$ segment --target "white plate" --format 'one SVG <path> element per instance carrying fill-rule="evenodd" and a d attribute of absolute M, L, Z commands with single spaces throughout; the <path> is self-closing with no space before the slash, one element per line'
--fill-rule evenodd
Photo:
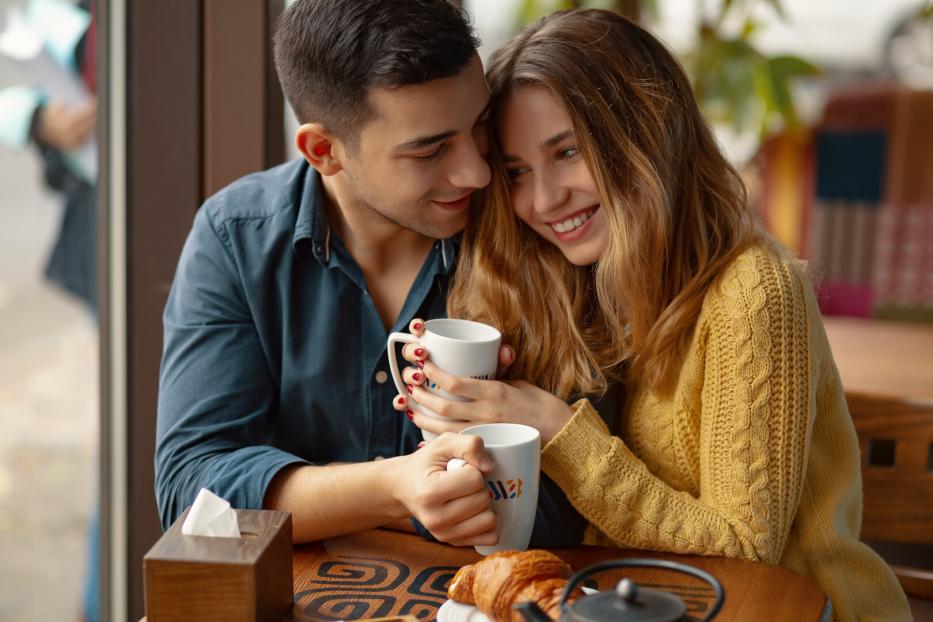
<path fill-rule="evenodd" d="M 488 618 L 474 606 L 456 602 L 448 599 L 441 606 L 438 611 L 436 618 L 437 622 L 491 622 Z M 584 594 L 591 594 L 597 591 L 591 588 L 583 587 Z"/>

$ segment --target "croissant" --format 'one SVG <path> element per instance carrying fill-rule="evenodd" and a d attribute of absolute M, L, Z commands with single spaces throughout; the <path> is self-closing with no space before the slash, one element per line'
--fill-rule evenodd
<path fill-rule="evenodd" d="M 455 574 L 448 588 L 448 597 L 454 601 L 475 606 L 494 622 L 522 622 L 522 616 L 512 606 L 529 601 L 535 602 L 541 610 L 553 620 L 557 620 L 559 616 L 559 601 L 571 572 L 571 567 L 556 555 L 544 550 L 506 551 L 491 554 L 475 564 L 465 565 Z M 578 588 L 568 596 L 567 602 L 571 602 L 583 594 Z"/>

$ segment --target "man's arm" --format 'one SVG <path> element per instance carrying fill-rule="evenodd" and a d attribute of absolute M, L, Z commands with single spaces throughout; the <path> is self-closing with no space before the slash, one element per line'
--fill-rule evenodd
<path fill-rule="evenodd" d="M 155 464 L 157 498 L 163 525 L 166 529 L 194 499 L 199 489 L 205 486 L 238 508 L 260 508 L 268 484 L 278 471 L 289 464 L 304 463 L 301 458 L 262 443 L 271 428 L 276 388 L 239 281 L 237 264 L 209 218 L 207 205 L 200 210 L 184 247 L 164 315 L 164 350 L 160 373 Z"/>
<path fill-rule="evenodd" d="M 491 467 L 478 439 L 452 435 L 437 439 L 432 449 L 373 463 L 313 466 L 298 457 L 264 443 L 274 424 L 277 390 L 239 281 L 238 267 L 219 230 L 214 227 L 207 207 L 200 210 L 184 248 L 164 316 L 165 344 L 160 379 L 155 465 L 158 505 L 165 529 L 192 503 L 200 487 L 206 487 L 238 508 L 271 508 L 292 512 L 295 541 L 314 540 L 398 521 L 414 515 L 441 540 L 457 544 L 494 544 L 498 535 L 481 471 Z M 474 466 L 447 474 L 446 462 L 452 457 L 461 457 Z"/>
<path fill-rule="evenodd" d="M 392 494 L 393 478 L 390 472 L 397 466 L 397 458 L 383 461 L 339 465 L 313 466 L 292 465 L 281 470 L 272 481 L 267 491 L 264 507 L 268 509 L 291 512 L 293 524 L 293 540 L 297 542 L 316 541 L 332 536 L 381 526 L 400 521 L 408 514 L 407 510 Z M 332 520 L 336 515 L 341 517 L 339 521 Z"/>
<path fill-rule="evenodd" d="M 352 464 L 317 466 L 294 466 L 283 469 L 275 478 L 268 489 L 264 508 L 292 512 L 293 537 L 296 542 L 312 541 L 374 527 L 397 525 L 414 515 L 439 540 L 457 545 L 496 543 L 498 530 L 480 469 L 488 471 L 492 465 L 478 438 L 447 434 L 413 454 L 377 461 Z M 467 473 L 462 477 L 454 477 L 460 470 L 447 473 L 446 464 L 453 457 L 461 457 L 476 468 L 463 468 Z"/>

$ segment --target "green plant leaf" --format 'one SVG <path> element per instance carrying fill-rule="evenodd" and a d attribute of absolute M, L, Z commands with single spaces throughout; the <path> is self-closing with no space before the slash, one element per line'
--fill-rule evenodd
<path fill-rule="evenodd" d="M 740 38 L 748 40 L 759 30 L 760 26 L 757 22 L 749 18 L 745 18 L 741 31 Z"/>
<path fill-rule="evenodd" d="M 821 74 L 820 68 L 800 57 L 788 55 L 779 55 L 769 59 L 775 71 L 777 71 L 788 78 L 793 78 Z"/>
<path fill-rule="evenodd" d="M 660 19 L 660 11 L 659 9 L 658 0 L 641 0 L 640 5 L 643 10 L 650 16 L 654 19 Z"/>
<path fill-rule="evenodd" d="M 586 0 L 583 4 L 584 7 L 589 8 L 594 8 L 608 10 L 615 10 L 617 5 L 614 0 Z"/>
<path fill-rule="evenodd" d="M 556 10 L 573 8 L 573 2 L 569 0 L 523 0 L 519 14 L 520 26 L 527 24 Z"/>
<path fill-rule="evenodd" d="M 763 3 L 772 8 L 782 20 L 788 20 L 782 0 L 719 0 L 715 16 L 704 10 L 705 0 L 693 0 L 699 6 L 700 20 L 696 47 L 681 56 L 703 114 L 710 122 L 728 125 L 737 132 L 756 131 L 763 140 L 780 126 L 793 126 L 798 123 L 793 100 L 792 84 L 798 78 L 819 73 L 818 68 L 802 58 L 783 55 L 771 57 L 761 53 L 754 45 L 754 40 L 760 29 L 760 24 L 754 17 L 754 8 Z M 566 0 L 523 0 L 520 16 L 523 24 L 559 9 L 570 7 L 574 2 Z M 723 34 L 723 21 L 726 13 L 740 12 L 741 29 L 736 36 Z M 644 13 L 659 17 L 659 0 L 640 0 Z M 614 3 L 607 0 L 578 0 L 577 4 L 589 7 L 614 7 Z M 933 0 L 927 0 L 922 14 L 933 15 Z"/>
<path fill-rule="evenodd" d="M 763 67 L 762 78 L 759 82 L 759 90 L 766 105 L 766 117 L 762 122 L 762 133 L 766 134 L 771 128 L 775 112 L 785 125 L 792 128 L 798 125 L 798 121 L 791 91 L 791 83 L 797 78 L 818 73 L 818 68 L 801 58 L 792 56 L 778 56 L 767 59 Z"/>
<path fill-rule="evenodd" d="M 775 65 L 774 59 L 770 59 L 767 63 L 767 77 L 769 81 L 771 102 L 773 107 L 789 125 L 794 126 L 798 123 L 792 99 L 788 80 Z"/>

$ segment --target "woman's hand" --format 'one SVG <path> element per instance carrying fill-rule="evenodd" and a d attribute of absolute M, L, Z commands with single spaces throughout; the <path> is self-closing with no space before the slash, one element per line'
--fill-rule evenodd
<path fill-rule="evenodd" d="M 512 381 L 506 382 L 463 378 L 451 375 L 430 363 L 429 354 L 421 344 L 409 344 L 403 350 L 403 356 L 417 366 L 405 369 L 402 374 L 410 396 L 398 396 L 393 403 L 397 410 L 406 411 L 409 417 L 419 428 L 438 434 L 449 431 L 457 432 L 472 425 L 503 422 L 518 423 L 534 427 L 540 431 L 543 445 L 549 442 L 573 416 L 569 406 L 557 397 L 525 381 Z M 472 402 L 460 402 L 449 400 L 427 390 L 423 385 L 428 381 L 448 393 L 468 398 Z M 419 404 L 450 420 L 441 420 L 423 415 L 416 409 L 410 408 L 409 397 Z M 514 351 L 505 345 L 500 353 L 500 374 L 514 359 Z M 423 322 L 414 319 L 410 327 L 415 335 L 423 334 Z"/>

